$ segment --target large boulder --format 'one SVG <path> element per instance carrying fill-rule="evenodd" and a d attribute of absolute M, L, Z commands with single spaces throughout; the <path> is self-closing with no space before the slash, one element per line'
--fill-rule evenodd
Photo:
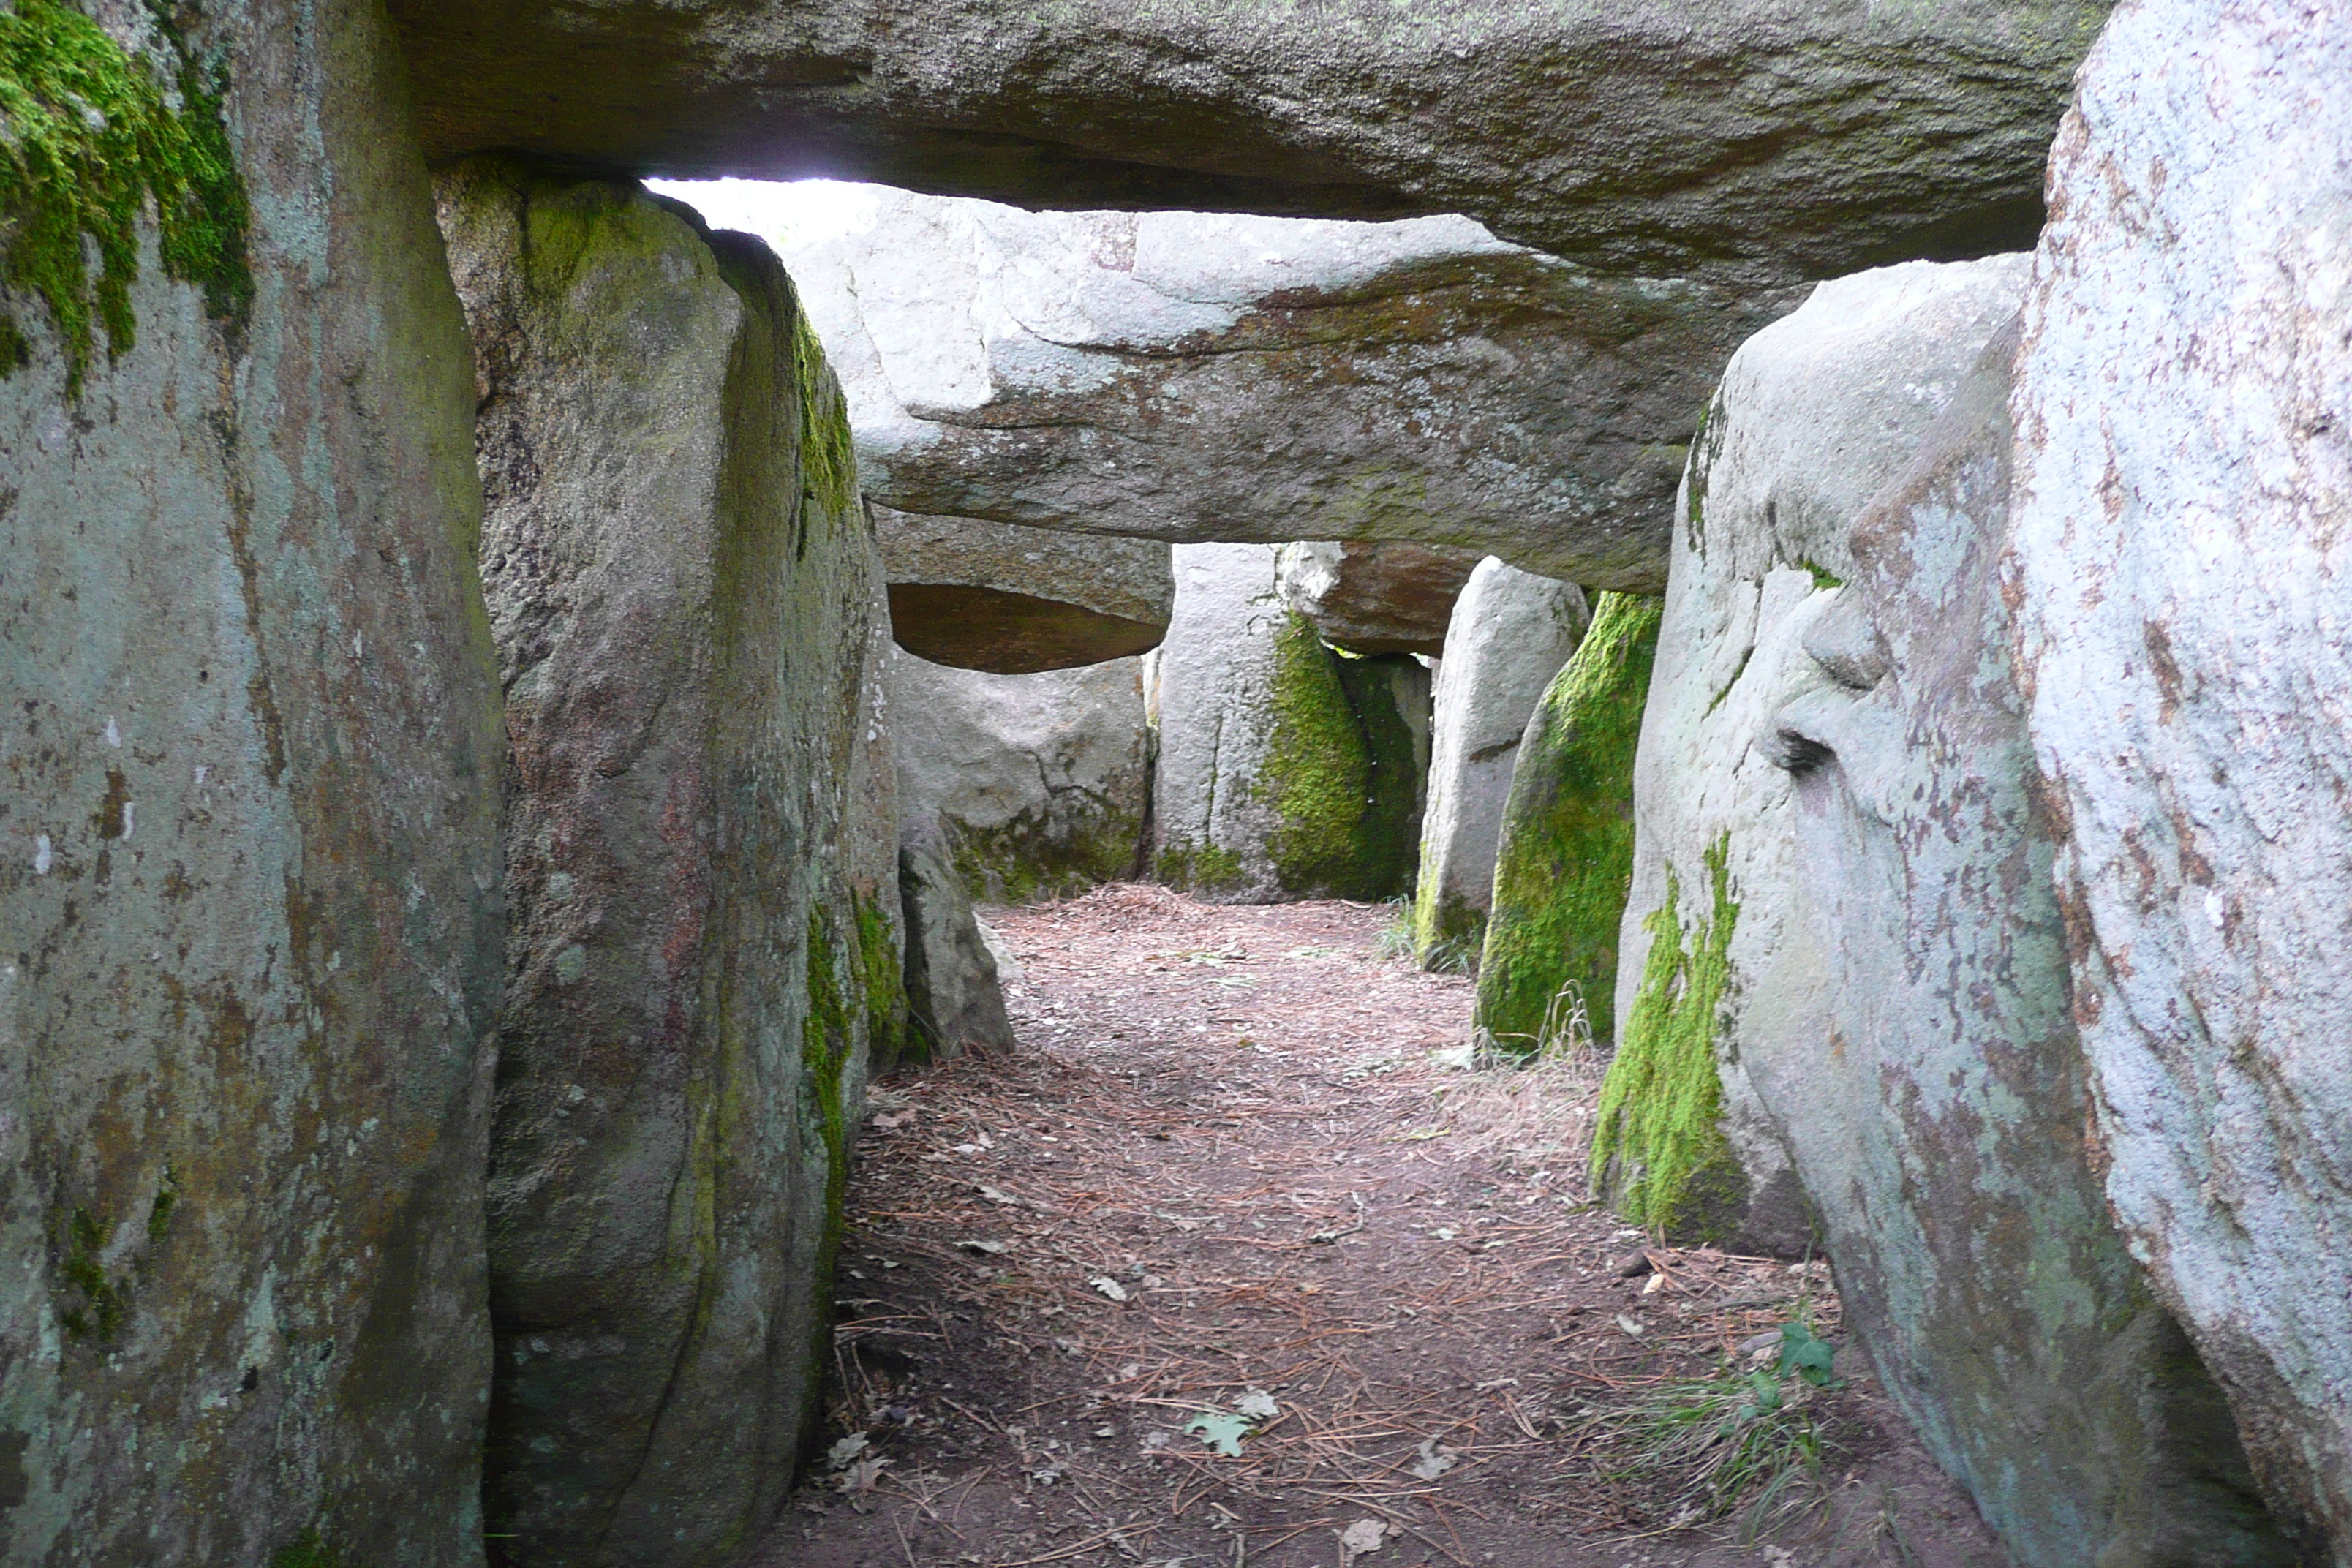
<path fill-rule="evenodd" d="M 1381 543 L 1304 542 L 1283 545 L 1277 559 L 1277 587 L 1284 604 L 1309 620 L 1327 645 L 1360 655 L 1410 653 L 1434 658 L 1443 652 L 1454 604 L 1482 557 L 1475 551 L 1401 542 Z"/>
<path fill-rule="evenodd" d="M 2057 825 L 2032 766 L 2000 563 L 2009 520 L 2011 330 L 1996 337 L 1914 459 L 1860 516 L 1849 557 L 1853 575 L 1801 636 L 1811 671 L 1787 675 L 1790 697 L 1752 741 L 1793 773 L 1797 892 L 1778 905 L 1819 938 L 1827 959 L 1829 1005 L 1808 1039 L 1761 1039 L 1745 1055 L 1748 1072 L 1781 1124 L 1820 1219 L 1847 1315 L 1889 1391 L 2023 1566 L 2303 1564 L 2264 1513 L 2226 1403 L 2110 1221 L 2100 1183 L 2091 1086 L 2073 1017 L 2061 906 L 2051 879 Z M 1709 509 L 1710 548 L 1725 517 Z"/>
<path fill-rule="evenodd" d="M 440 212 L 479 363 L 478 455 L 488 494 L 482 570 L 509 699 L 508 973 L 489 1188 L 491 1310 L 498 1345 L 486 1493 L 492 1529 L 517 1562 L 699 1565 L 722 1560 L 782 1507 L 817 1394 L 848 1151 L 868 1052 L 891 1054 L 902 1011 L 895 847 L 857 790 L 873 780 L 871 677 L 879 559 L 858 495 L 844 407 L 777 261 L 749 236 L 716 235 L 632 184 L 545 175 L 496 159 L 457 166 L 440 178 Z"/>
<path fill-rule="evenodd" d="M 1177 602 L 1170 634 L 1155 659 L 1159 747 L 1153 786 L 1156 876 L 1174 885 L 1234 902 L 1269 901 L 1294 897 L 1383 898 L 1398 891 L 1410 873 L 1417 835 L 1421 768 L 1427 759 L 1414 734 L 1412 705 L 1427 701 L 1427 672 L 1407 656 L 1351 659 L 1326 648 L 1308 622 L 1279 602 L 1272 545 L 1184 545 L 1176 550 Z"/>
<path fill-rule="evenodd" d="M 1832 275 L 1896 258 L 2023 244 L 2036 221 L 2042 160 L 2077 64 L 2106 13 L 2097 0 L 1906 5 L 1664 3 L 1397 5 L 1387 0 L 1334 0 L 1313 7 L 1087 1 L 1048 6 L 977 0 L 945 8 L 929 0 L 600 0 L 593 7 L 477 0 L 396 0 L 435 157 L 507 147 L 642 172 L 788 177 L 821 173 L 1035 205 L 1241 210 L 1356 218 L 1465 211 L 1517 241 L 1623 271 L 1682 272 L 1727 259 L 1759 262 L 1782 278 Z"/>
<path fill-rule="evenodd" d="M 2019 369 L 2014 559 L 2032 740 L 2048 787 L 2082 1037 L 2092 1070 L 2107 1198 L 2132 1247 L 2227 1390 L 2268 1494 L 2337 1562 L 2352 1562 L 2352 1205 L 2347 1195 L 2346 1128 L 2352 1127 L 2352 967 L 2343 961 L 2352 931 L 2352 825 L 2342 798 L 2352 763 L 2346 572 L 2352 556 L 2352 22 L 2341 5 L 2276 7 L 2230 3 L 2126 5 L 2088 65 L 2052 161 L 2053 220 L 2038 255 Z"/>
<path fill-rule="evenodd" d="M 901 653 L 889 664 L 887 712 L 897 765 L 899 810 L 909 827 L 943 829 L 948 852 L 968 889 L 991 901 L 1023 902 L 1075 895 L 1098 884 L 1134 877 L 1142 867 L 1150 796 L 1150 753 L 1139 658 L 1021 676 L 1000 676 L 935 665 Z"/>
<path fill-rule="evenodd" d="M 1475 1018 L 1482 1039 L 1517 1056 L 1611 1036 L 1618 967 L 1618 926 L 1631 874 L 1634 755 L 1657 647 L 1661 608 L 1657 598 L 1609 594 L 1593 603 L 1591 621 L 1573 654 L 1545 689 L 1517 747 L 1497 848 L 1491 902 L 1481 950 Z"/>
<path fill-rule="evenodd" d="M 1504 816 L 1522 734 L 1547 687 L 1573 653 L 1590 620 L 1590 608 L 1580 588 L 1520 572 L 1490 556 L 1475 569 L 1454 608 L 1434 683 L 1433 742 L 1412 918 L 1415 957 L 1426 967 L 1462 967 L 1476 957 L 1483 941 Z"/>
<path fill-rule="evenodd" d="M 1463 571 L 1486 553 L 1583 584 L 1657 591 L 1664 581 L 1664 520 L 1696 414 L 1736 345 L 1802 298 L 1790 287 L 1609 278 L 1501 241 L 1459 216 L 1378 225 L 1166 212 L 1052 214 L 878 190 L 871 216 L 840 237 L 781 244 L 849 394 L 868 493 L 904 510 L 1179 542 L 1402 541 L 1464 547 Z"/>
<path fill-rule="evenodd" d="M 1983 345 L 2018 307 L 2029 258 L 2000 256 L 1967 263 L 1911 262 L 1822 284 L 1801 309 L 1749 339 L 1727 366 L 1693 452 L 1675 531 L 1675 563 L 1634 779 L 1634 867 L 1620 944 L 1626 973 L 1643 980 L 1618 992 L 1618 1042 L 1598 1145 L 1617 1163 L 1608 1179 L 1621 1212 L 1643 1224 L 1773 1249 L 1803 1245 L 1807 1220 L 1776 1119 L 1749 1079 L 1760 1061 L 1809 1057 L 1826 1026 L 1829 950 L 1791 910 L 1798 872 L 1788 777 L 1754 742 L 1795 673 L 1812 670 L 1799 644 L 1851 570 L 1845 535 L 1870 495 L 1904 467 Z M 1710 991 L 1678 982 L 1685 965 L 1710 980 Z"/>
<path fill-rule="evenodd" d="M 899 647 L 931 663 L 1009 675 L 1076 668 L 1141 654 L 1159 645 L 1172 610 L 1173 581 L 1167 544 L 1104 535 L 1077 535 L 963 518 L 929 517 L 898 512 L 877 503 L 872 507 L 888 583 L 890 622 Z"/>
<path fill-rule="evenodd" d="M 480 1564 L 479 1450 L 491 1348 L 483 1309 L 482 1172 L 499 968 L 498 684 L 471 557 L 480 513 L 464 328 L 441 258 L 394 43 L 374 5 L 235 0 L 166 12 L 109 5 L 103 31 L 70 5 L 22 0 L 0 17 L 9 132 L 0 152 L 0 236 L 9 276 L 0 335 L 0 651 L 7 782 L 0 927 L 0 1559 L 16 1565 L 377 1561 L 449 1568 Z"/>
<path fill-rule="evenodd" d="M 1797 868 L 1789 777 L 1754 741 L 1796 671 L 1811 669 L 1800 640 L 1852 569 L 1845 538 L 1859 510 L 1908 459 L 1989 337 L 2017 308 L 2029 260 L 2020 255 L 1958 264 L 1909 263 L 1820 285 L 1804 307 L 1746 343 L 1727 368 L 1692 458 L 1673 542 L 1673 570 L 1636 768 L 1634 874 L 1619 945 L 1626 973 L 1643 980 L 1618 992 L 1618 1042 L 1600 1145 L 1616 1159 L 1610 1186 L 1622 1212 L 1640 1222 L 1759 1247 L 1802 1247 L 1808 1223 L 1776 1121 L 1749 1080 L 1759 1062 L 1812 1061 L 1825 1027 L 1827 952 L 1808 922 L 1792 917 Z M 1711 976 L 1712 989 L 1675 987 L 1685 964 Z"/>

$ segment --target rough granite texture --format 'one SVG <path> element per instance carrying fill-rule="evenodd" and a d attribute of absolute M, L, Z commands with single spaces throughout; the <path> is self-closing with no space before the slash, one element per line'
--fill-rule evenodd
<path fill-rule="evenodd" d="M 2112 1207 L 2133 1249 L 2227 1390 L 2267 1494 L 2338 1563 L 2352 1563 L 2352 1206 L 2347 1196 L 2352 1106 L 2348 774 L 2352 517 L 2352 17 L 2341 3 L 2281 6 L 2135 3 L 2123 10 L 2089 65 L 2052 158 L 2053 222 L 2037 254 L 2016 391 L 2017 488 L 2011 550 L 2032 732 L 2061 843 L 2056 868 Z"/>
<path fill-rule="evenodd" d="M 1506 243 L 1461 216 L 1375 225 L 1169 212 L 1052 214 L 879 191 L 870 227 L 782 249 L 845 383 L 869 494 L 907 510 L 1180 542 L 1405 541 L 1459 547 L 1590 585 L 1657 591 L 1664 582 L 1665 519 L 1693 420 L 1737 343 L 1801 301 L 1803 289 L 1605 276 Z"/>
<path fill-rule="evenodd" d="M 29 292 L 11 296 L 22 338 L 0 384 L 0 1559 L 15 1566 L 372 1561 L 453 1568 L 481 1563 L 478 1467 L 489 1367 L 480 1207 L 499 949 L 498 696 L 493 652 L 470 563 L 480 514 L 464 326 L 444 268 L 392 38 L 373 4 L 211 0 L 173 40 L 139 5 L 93 5 L 134 70 L 215 90 L 247 224 L 226 266 L 244 285 L 211 292 L 149 216 L 130 223 L 121 298 L 75 391 L 70 337 Z M 51 47 L 79 20 L 56 5 L 17 4 L 7 47 Z M 9 190 L 0 230 L 24 241 L 22 188 Z"/>
<path fill-rule="evenodd" d="M 1853 578 L 1802 637 L 1814 673 L 1757 741 L 1793 773 L 1800 890 L 1790 921 L 1826 934 L 1830 980 L 1827 1029 L 1809 1052 L 1751 1053 L 1755 1086 L 1780 1118 L 1822 1227 L 1849 1321 L 1930 1450 L 1966 1485 L 2021 1568 L 2196 1568 L 2303 1563 L 2265 1516 L 2223 1396 L 2148 1285 L 2105 1212 L 2086 1065 L 2074 1025 L 2061 907 L 2051 879 L 2054 824 L 2032 764 L 1999 560 L 2009 518 L 2011 327 L 1993 340 L 1914 459 L 1864 512 L 1851 539 Z"/>
<path fill-rule="evenodd" d="M 1828 956 L 1813 931 L 1789 919 L 1797 870 L 1788 777 L 1755 742 L 1772 710 L 1810 670 L 1801 637 L 1851 570 L 1845 537 L 1863 504 L 1906 464 L 1988 338 L 2015 310 L 2029 262 L 2021 255 L 1957 264 L 1909 263 L 1821 284 L 1802 308 L 1756 335 L 1732 359 L 1708 411 L 1679 500 L 1664 617 L 1636 768 L 1633 881 L 1620 943 L 1627 973 L 1644 971 L 1654 917 L 1678 885 L 1685 923 L 1696 921 L 1709 895 L 1706 857 L 1720 847 L 1739 914 L 1711 1043 L 1720 1082 L 1718 1121 L 1740 1175 L 1715 1188 L 1717 1209 L 1701 1226 L 1756 1248 L 1802 1250 L 1809 1226 L 1780 1130 L 1802 1106 L 1765 1106 L 1749 1079 L 1759 1057 L 1814 1063 L 1823 1030 Z M 1643 1048 L 1630 1015 L 1637 991 L 1619 993 L 1619 1039 Z"/>
<path fill-rule="evenodd" d="M 1412 918 L 1415 957 L 1426 967 L 1461 969 L 1475 960 L 1482 943 L 1506 806 L 1523 732 L 1547 687 L 1572 655 L 1591 618 L 1585 595 L 1573 584 L 1525 574 L 1490 556 L 1475 569 L 1454 605 L 1434 681 L 1433 742 Z"/>
<path fill-rule="evenodd" d="M 1174 585 L 1168 545 L 1157 542 L 1048 531 L 964 518 L 918 516 L 870 502 L 888 582 L 892 627 L 900 647 L 931 663 L 1011 676 L 1074 668 L 1143 654 L 1160 644 L 1171 612 Z"/>
<path fill-rule="evenodd" d="M 1482 557 L 1477 551 L 1393 542 L 1385 543 L 1301 542 L 1284 545 L 1277 558 L 1277 589 L 1285 604 L 1309 620 L 1327 645 L 1360 655 L 1410 653 L 1436 658 L 1443 651 L 1454 604 Z"/>
<path fill-rule="evenodd" d="M 970 894 L 953 862 L 950 844 L 936 824 L 910 823 L 898 847 L 898 890 L 903 909 L 909 1037 L 900 1061 L 912 1065 L 948 1061 L 967 1049 L 1003 1052 L 1018 1046 L 1007 1015 L 995 959 L 977 923 Z"/>
<path fill-rule="evenodd" d="M 1076 0 L 1050 5 L 978 0 L 946 7 L 923 0 L 602 0 L 593 7 L 482 0 L 398 0 L 434 157 L 499 148 L 565 155 L 640 173 L 849 177 L 1040 205 L 1231 210 L 1348 217 L 1467 212 L 1514 240 L 1624 273 L 1751 264 L 1790 281 L 1915 256 L 1982 253 L 2031 240 L 2048 141 L 2106 7 L 2062 0 L 1927 0 L 1916 5 L 1823 4 L 1448 0 Z"/>
<path fill-rule="evenodd" d="M 1136 876 L 1142 861 L 1151 785 L 1150 742 L 1138 658 L 1031 675 L 1000 676 L 940 666 L 900 653 L 889 664 L 887 719 L 895 751 L 899 809 L 909 830 L 939 823 L 959 874 L 973 895 L 992 902 L 1020 902 L 1074 896 L 1095 886 Z"/>
<path fill-rule="evenodd" d="M 1591 624 L 1572 656 L 1546 689 L 1524 731 L 1505 808 L 1489 912 L 1480 958 L 1476 1020 L 1482 1037 L 1524 1055 L 1564 1040 L 1579 1009 L 1594 1037 L 1609 1039 L 1614 1018 L 1619 925 L 1631 874 L 1635 748 L 1657 645 L 1661 605 L 1656 599 L 1609 593 L 1595 599 Z"/>
<path fill-rule="evenodd" d="M 1325 648 L 1309 624 L 1279 603 L 1273 545 L 1181 545 L 1176 552 L 1177 603 L 1168 639 L 1155 657 L 1159 749 L 1153 783 L 1154 872 L 1161 880 L 1215 899 L 1255 903 L 1295 897 L 1384 898 L 1401 890 L 1412 868 L 1425 742 L 1414 733 L 1412 705 L 1422 705 L 1421 736 L 1426 736 L 1427 674 L 1410 658 L 1348 658 Z"/>
<path fill-rule="evenodd" d="M 819 1388 L 843 1184 L 868 1053 L 892 1058 L 904 1011 L 895 866 L 865 841 L 881 828 L 852 784 L 873 772 L 876 544 L 847 467 L 845 416 L 779 264 L 749 236 L 713 235 L 632 184 L 554 177 L 492 159 L 444 173 L 440 211 L 479 364 L 478 454 L 488 500 L 480 558 L 508 696 L 512 757 L 506 828 L 510 926 L 489 1194 L 491 1307 L 499 1350 L 486 1490 L 490 1525 L 521 1563 L 618 1568 L 730 1563 L 782 1505 Z"/>

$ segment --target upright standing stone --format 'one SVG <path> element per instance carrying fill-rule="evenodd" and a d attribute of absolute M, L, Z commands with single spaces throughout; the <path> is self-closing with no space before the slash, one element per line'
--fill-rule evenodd
<path fill-rule="evenodd" d="M 2352 1562 L 2352 820 L 2344 804 L 2352 770 L 2352 16 L 2339 0 L 2300 5 L 2126 4 L 2085 68 L 2051 163 L 2052 221 L 2039 249 L 2019 369 L 2014 555 L 2032 733 L 2062 843 L 2056 864 L 2113 1208 L 2131 1245 L 2228 1391 L 2266 1491 L 2340 1563 Z"/>
<path fill-rule="evenodd" d="M 2014 310 L 2025 279 L 2024 257 L 1955 264 L 1907 263 L 1822 284 L 1801 310 L 1756 335 L 1731 359 L 1695 446 L 1673 540 L 1669 589 L 1636 770 L 1633 880 L 1620 939 L 1625 971 L 1642 980 L 1618 991 L 1618 1042 L 1600 1142 L 1616 1160 L 1610 1188 L 1629 1219 L 1763 1248 L 1802 1248 L 1809 1227 L 1775 1115 L 1759 1098 L 1750 1076 L 1767 1058 L 1812 1063 L 1826 1026 L 1828 957 L 1815 930 L 1790 913 L 1798 873 L 1789 778 L 1756 742 L 1773 707 L 1809 667 L 1800 640 L 1851 571 L 1845 537 L 1861 507 L 1906 464 L 1988 338 Z"/>
<path fill-rule="evenodd" d="M 1414 951 L 1423 967 L 1456 967 L 1475 958 L 1483 942 L 1505 809 L 1522 734 L 1545 689 L 1574 651 L 1591 617 L 1584 594 L 1573 584 L 1528 574 L 1489 556 L 1475 570 L 1455 603 L 1435 679 L 1433 732 L 1413 914 Z"/>
<path fill-rule="evenodd" d="M 1381 898 L 1401 888 L 1408 868 L 1418 810 L 1415 738 L 1408 720 L 1410 681 L 1378 660 L 1344 659 L 1326 648 L 1306 619 L 1282 605 L 1276 593 L 1274 545 L 1178 546 L 1176 609 L 1156 667 L 1160 745 L 1154 782 L 1155 868 L 1164 881 L 1235 901 L 1271 901 L 1286 897 Z"/>
<path fill-rule="evenodd" d="M 2011 331 L 1996 337 L 1915 459 L 1864 513 L 1853 535 L 1850 582 L 1803 635 L 1811 688 L 1767 719 L 1757 745 L 1793 774 L 1798 877 L 1789 919 L 1823 934 L 1831 1000 L 1820 1036 L 1750 1053 L 1748 1071 L 1781 1124 L 1823 1228 L 1846 1313 L 1891 1393 L 2025 1568 L 2129 1563 L 2200 1568 L 2302 1563 L 2265 1517 L 2226 1404 L 2109 1222 L 2099 1183 L 2088 1077 L 2072 1017 L 2060 906 L 2051 881 L 2054 826 L 2033 775 L 2011 652 L 2011 611 L 1996 568 L 2009 518 Z"/>
<path fill-rule="evenodd" d="M 0 1559 L 11 1564 L 375 1562 L 456 1568 L 481 1563 L 478 1466 L 489 1348 L 484 1304 L 481 1177 L 499 968 L 498 691 L 471 558 L 479 515 L 463 324 L 444 268 L 393 43 L 373 0 L 212 0 L 200 8 L 107 5 L 105 32 L 58 0 L 19 0 L 0 15 L 0 79 L 9 89 L 0 210 L 10 285 L 0 308 Z"/>
<path fill-rule="evenodd" d="M 893 847 L 853 788 L 879 769 L 870 675 L 877 566 L 839 397 L 779 264 L 749 237 L 713 234 L 633 185 L 548 176 L 490 160 L 444 175 L 441 211 L 480 367 L 479 456 L 490 499 L 481 558 L 509 698 L 513 764 L 506 832 L 511 922 L 489 1200 L 493 1312 L 499 1349 L 487 1491 L 493 1527 L 529 1564 L 649 1567 L 730 1563 L 782 1504 L 818 1394 L 847 1153 L 869 1049 L 890 1055 L 901 1005 Z"/>
<path fill-rule="evenodd" d="M 1657 645 L 1660 607 L 1657 599 L 1606 593 L 1594 604 L 1591 622 L 1573 655 L 1545 690 L 1518 747 L 1498 846 L 1492 904 L 1481 953 L 1476 1017 L 1483 1037 L 1524 1055 L 1580 1026 L 1605 1039 L 1612 1018 L 1619 923 L 1631 872 L 1633 774 L 1643 710 Z"/>

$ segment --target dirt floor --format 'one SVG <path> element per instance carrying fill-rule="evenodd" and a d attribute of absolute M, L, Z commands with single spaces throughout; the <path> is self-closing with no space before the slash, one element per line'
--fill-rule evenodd
<path fill-rule="evenodd" d="M 1806 1505 L 1756 1536 L 1749 1509 L 1702 1521 L 1689 1468 L 1630 1460 L 1612 1415 L 1670 1394 L 1685 1409 L 1687 1380 L 1775 1365 L 1782 1324 L 1799 1320 L 1838 1346 L 1838 1306 L 1824 1267 L 1662 1247 L 1592 1205 L 1581 1173 L 1597 1064 L 1568 1058 L 1531 1071 L 1466 1067 L 1471 984 L 1381 953 L 1395 910 L 1328 902 L 1239 909 L 1199 905 L 1159 888 L 1118 886 L 1059 906 L 985 911 L 1025 970 L 1006 990 L 1023 1048 L 876 1087 L 852 1184 L 829 1427 L 813 1476 L 755 1561 L 762 1568 L 931 1568 L 931 1564 L 1318 1568 L 1662 1568 L 1667 1564 L 1993 1568 L 2006 1562 L 1969 1505 L 1933 1466 L 1851 1351 L 1835 1357 L 1833 1391 L 1773 1380 L 1826 1447 L 1817 1473 L 1793 1468 L 1782 1501 Z M 1701 1436 L 1727 1428 L 1720 1410 L 1692 1421 Z"/>

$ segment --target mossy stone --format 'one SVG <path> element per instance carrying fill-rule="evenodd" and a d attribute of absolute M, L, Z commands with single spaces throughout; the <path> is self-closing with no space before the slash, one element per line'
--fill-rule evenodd
<path fill-rule="evenodd" d="M 1740 911 L 1729 890 L 1727 834 L 1706 853 L 1710 900 L 1708 910 L 1687 937 L 1681 923 L 1679 882 L 1670 875 L 1665 900 L 1646 921 L 1653 938 L 1625 1029 L 1603 1082 L 1591 1153 L 1592 1181 L 1625 1218 L 1682 1239 L 1718 1240 L 1744 1206 L 1746 1180 L 1721 1128 L 1722 1095 L 1713 1044 L 1729 976 L 1728 949 Z"/>
<path fill-rule="evenodd" d="M 1256 789 L 1273 806 L 1276 823 L 1265 844 L 1283 889 L 1291 894 L 1374 900 L 1398 891 L 1411 868 L 1417 839 L 1418 785 L 1412 737 L 1397 708 L 1384 659 L 1350 658 L 1328 648 L 1306 616 L 1288 611 L 1276 635 L 1272 693 L 1274 723 Z"/>
<path fill-rule="evenodd" d="M 1506 1048 L 1530 1051 L 1537 1047 L 1556 998 L 1572 988 L 1598 1037 L 1612 1030 L 1619 926 L 1631 885 L 1633 767 L 1663 607 L 1656 597 L 1601 595 L 1585 639 L 1549 688 L 1522 743 L 1507 805 L 1481 959 L 1477 1013 L 1478 1026 Z"/>
<path fill-rule="evenodd" d="M 95 22 L 59 0 L 20 0 L 0 14 L 0 279 L 41 299 L 66 348 L 68 394 L 79 394 L 93 352 L 93 320 L 104 331 L 110 357 L 129 351 L 137 337 L 130 290 L 139 273 L 139 224 L 152 200 L 158 223 L 160 257 L 169 276 L 201 287 L 215 315 L 241 318 L 254 292 L 247 254 L 247 201 L 222 117 L 220 83 L 188 51 L 163 5 L 151 7 L 173 58 L 164 70 L 129 53 Z M 20 322 L 0 314 L 0 374 L 31 362 Z M 89 272 L 92 249 L 99 267 L 94 287 Z"/>

